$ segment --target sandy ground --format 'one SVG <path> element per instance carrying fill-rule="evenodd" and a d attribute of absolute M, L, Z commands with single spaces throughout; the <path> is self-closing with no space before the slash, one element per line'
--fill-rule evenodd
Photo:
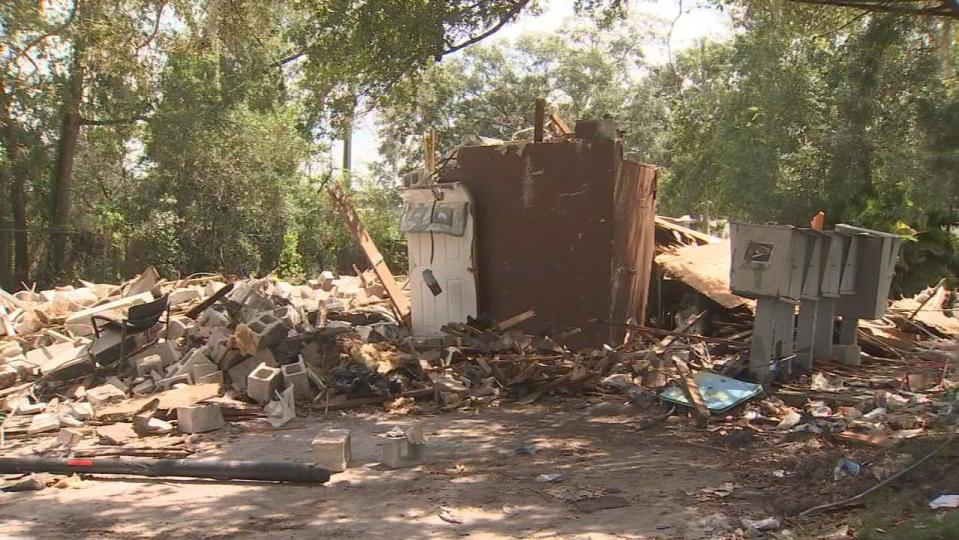
<path fill-rule="evenodd" d="M 244 432 L 236 428 L 200 437 L 198 459 L 311 461 L 311 437 L 328 427 L 352 430 L 354 465 L 348 472 L 334 475 L 329 485 L 316 486 L 99 476 L 86 478 L 79 488 L 0 494 L 0 534 L 5 538 L 132 538 L 151 537 L 174 538 L 387 538 L 711 538 L 720 536 L 703 525 L 717 509 L 732 517 L 764 517 L 762 488 L 740 491 L 746 495 L 722 499 L 721 505 L 699 501 L 698 491 L 731 481 L 746 452 L 720 452 L 683 441 L 683 425 L 669 424 L 645 431 L 636 430 L 637 414 L 612 402 L 590 406 L 576 399 L 549 404 L 422 417 L 351 412 L 296 419 L 279 431 Z M 377 464 L 380 453 L 378 433 L 422 421 L 429 438 L 429 455 L 425 465 L 391 471 Z M 624 498 L 629 506 L 589 512 L 572 501 L 584 497 Z M 562 481 L 555 483 L 536 482 L 537 475 L 562 473 Z M 515 452 L 524 445 L 537 448 L 533 456 Z"/>

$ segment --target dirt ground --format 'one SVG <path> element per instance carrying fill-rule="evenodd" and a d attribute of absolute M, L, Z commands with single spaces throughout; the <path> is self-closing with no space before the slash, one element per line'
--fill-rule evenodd
<path fill-rule="evenodd" d="M 813 440 L 776 441 L 777 453 L 766 453 L 767 443 L 720 430 L 703 435 L 678 417 L 646 431 L 636 428 L 659 410 L 639 411 L 615 402 L 592 404 L 575 398 L 543 404 L 497 408 L 424 417 L 391 416 L 381 412 L 348 412 L 301 418 L 278 430 L 245 430 L 240 427 L 197 437 L 198 459 L 311 461 L 310 441 L 316 433 L 329 428 L 349 428 L 352 432 L 354 467 L 322 486 L 98 476 L 85 478 L 80 487 L 0 494 L 0 535 L 4 538 L 259 538 L 457 538 L 723 538 L 735 536 L 741 518 L 763 518 L 832 494 L 816 489 L 804 494 L 798 486 L 820 486 L 831 477 L 833 458 L 842 452 Z M 429 454 L 425 465 L 392 471 L 377 464 L 380 453 L 378 434 L 421 421 L 428 435 Z M 39 443 L 15 443 L 11 453 L 26 454 Z M 540 474 L 562 474 L 560 482 L 546 483 L 535 480 Z M 596 510 L 598 503 L 617 503 L 623 507 Z M 516 449 L 534 447 L 532 456 Z"/>

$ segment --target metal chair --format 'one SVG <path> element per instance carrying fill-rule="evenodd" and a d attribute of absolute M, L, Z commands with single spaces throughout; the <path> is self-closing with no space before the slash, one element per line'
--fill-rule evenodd
<path fill-rule="evenodd" d="M 170 308 L 167 294 L 150 303 L 131 306 L 128 310 L 126 318 L 117 320 L 101 315 L 93 315 L 91 319 L 95 335 L 98 339 L 101 334 L 101 329 L 112 328 L 118 329 L 121 334 L 119 362 L 125 359 L 127 337 L 148 331 L 160 322 L 165 313 L 166 317 L 164 322 L 169 333 Z M 102 326 L 98 326 L 97 320 L 105 321 Z"/>

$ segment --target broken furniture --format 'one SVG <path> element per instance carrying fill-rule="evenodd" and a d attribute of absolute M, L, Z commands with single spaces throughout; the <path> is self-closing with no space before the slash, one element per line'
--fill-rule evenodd
<path fill-rule="evenodd" d="M 95 361 L 101 365 L 108 364 L 125 359 L 128 338 L 150 330 L 159 323 L 164 314 L 166 315 L 165 324 L 169 329 L 169 296 L 168 294 L 148 303 L 130 306 L 126 317 L 118 320 L 99 314 L 94 315 L 90 318 L 96 338 L 93 347 L 96 348 L 96 341 L 100 340 L 102 330 L 106 328 L 118 330 L 120 334 L 119 347 L 119 357 L 113 358 L 112 354 L 95 356 Z M 106 321 L 102 327 L 97 324 L 97 320 Z"/>
<path fill-rule="evenodd" d="M 856 341 L 858 319 L 883 316 L 901 240 L 895 235 L 840 224 L 832 231 L 823 232 L 786 225 L 731 223 L 730 289 L 733 293 L 757 300 L 749 365 L 750 374 L 755 380 L 766 383 L 779 373 L 789 376 L 793 367 L 810 371 L 814 358 L 835 358 L 846 364 L 858 365 L 860 351 Z M 838 345 L 834 345 L 834 325 L 836 314 L 842 318 Z M 796 315 L 797 302 L 799 306 L 798 322 Z"/>
<path fill-rule="evenodd" d="M 473 204 L 469 193 L 461 182 L 414 187 L 404 190 L 405 209 L 400 223 L 400 232 L 406 234 L 409 257 L 409 281 L 413 334 L 419 338 L 442 337 L 441 328 L 449 322 L 465 322 L 469 317 L 477 317 L 477 282 L 475 273 Z"/>

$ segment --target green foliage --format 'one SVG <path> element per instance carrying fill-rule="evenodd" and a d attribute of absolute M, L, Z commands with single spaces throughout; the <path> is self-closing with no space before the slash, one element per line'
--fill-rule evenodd
<path fill-rule="evenodd" d="M 513 44 L 475 47 L 424 71 L 420 76 L 403 81 L 383 100 L 380 112 L 381 153 L 387 161 L 378 169 L 385 177 L 410 170 L 421 164 L 421 135 L 429 129 L 436 130 L 443 153 L 477 136 L 509 140 L 518 135 L 528 137 L 533 121 L 533 103 L 536 97 L 545 97 L 553 110 L 572 123 L 575 119 L 611 117 L 626 129 L 628 150 L 642 159 L 655 162 L 661 158 L 660 128 L 665 110 L 653 87 L 640 79 L 638 75 L 645 66 L 635 35 L 655 33 L 655 29 L 636 23 L 624 23 L 604 31 L 592 25 L 579 25 L 557 34 L 534 34 L 522 36 Z"/>
<path fill-rule="evenodd" d="M 955 122 L 959 97 L 952 85 L 942 83 L 955 76 L 949 67 L 959 51 L 954 41 L 930 39 L 950 30 L 942 21 L 803 6 L 786 2 L 743 2 L 738 24 L 740 31 L 730 43 L 704 45 L 684 52 L 673 66 L 657 73 L 659 80 L 673 90 L 667 132 L 669 176 L 660 186 L 661 208 L 669 214 L 698 213 L 708 203 L 715 213 L 735 219 L 805 224 L 818 210 L 824 210 L 830 223 L 846 222 L 887 231 L 900 230 L 919 231 L 904 253 L 905 293 L 959 271 L 951 228 L 959 222 L 955 201 L 959 191 L 955 167 L 959 154 L 959 122 Z"/>

